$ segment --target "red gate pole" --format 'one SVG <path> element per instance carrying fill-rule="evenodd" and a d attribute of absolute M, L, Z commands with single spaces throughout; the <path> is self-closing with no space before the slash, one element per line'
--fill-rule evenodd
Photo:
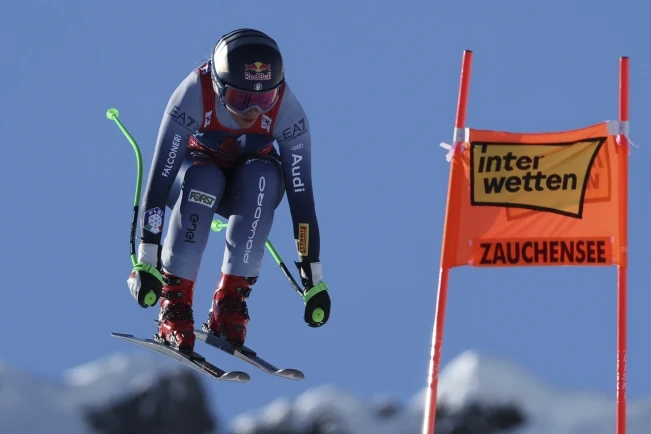
<path fill-rule="evenodd" d="M 616 434 L 626 434 L 626 369 L 627 347 L 627 282 L 628 260 L 628 170 L 629 149 L 627 133 L 625 129 L 618 137 L 620 146 L 618 155 L 620 168 L 619 173 L 619 213 L 620 263 L 617 270 L 617 285 L 618 289 L 617 308 L 617 381 L 616 417 Z M 627 126 L 629 119 L 629 57 L 620 57 L 619 74 L 619 120 Z"/>
<path fill-rule="evenodd" d="M 448 192 L 443 236 L 439 282 L 431 350 L 431 357 L 429 369 L 429 381 L 424 411 L 423 434 L 434 434 L 437 398 L 438 378 L 440 369 L 441 349 L 443 336 L 449 276 L 449 268 L 446 257 L 449 251 L 446 247 L 448 236 L 452 226 L 456 226 L 456 222 L 450 222 L 450 209 L 458 200 L 450 196 L 454 193 L 450 190 L 452 179 L 452 170 L 450 170 L 450 183 L 448 187 Z M 465 126 L 467 102 L 472 60 L 472 51 L 467 49 L 463 53 L 460 82 L 455 127 L 455 145 L 454 153 L 458 155 L 462 150 L 463 142 L 458 141 L 457 132 Z"/>

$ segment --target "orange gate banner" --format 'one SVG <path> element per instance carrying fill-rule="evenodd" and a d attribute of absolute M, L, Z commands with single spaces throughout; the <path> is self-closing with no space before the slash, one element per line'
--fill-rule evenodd
<path fill-rule="evenodd" d="M 620 264 L 619 234 L 620 226 L 625 224 L 626 212 L 620 209 L 618 186 L 620 171 L 617 135 L 620 131 L 620 122 L 608 121 L 576 130 L 544 133 L 516 133 L 466 128 L 462 151 L 452 155 L 448 217 L 451 230 L 445 234 L 444 266 L 502 267 L 507 266 L 607 266 Z"/>

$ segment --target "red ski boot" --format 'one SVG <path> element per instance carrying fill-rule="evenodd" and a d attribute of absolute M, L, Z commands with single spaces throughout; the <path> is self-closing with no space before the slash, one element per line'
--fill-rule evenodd
<path fill-rule="evenodd" d="M 249 296 L 251 290 L 250 286 L 257 282 L 257 277 L 246 278 L 222 273 L 219 283 L 213 297 L 212 306 L 209 313 L 207 322 L 204 326 L 204 330 L 213 334 L 221 337 L 237 347 L 242 347 L 246 338 L 247 325 L 250 319 L 245 299 Z"/>
<path fill-rule="evenodd" d="M 164 271 L 163 276 L 164 283 L 161 297 L 158 334 L 162 338 L 172 346 L 177 348 L 182 351 L 193 351 L 195 341 L 192 305 L 193 301 L 194 282 L 174 276 Z"/>

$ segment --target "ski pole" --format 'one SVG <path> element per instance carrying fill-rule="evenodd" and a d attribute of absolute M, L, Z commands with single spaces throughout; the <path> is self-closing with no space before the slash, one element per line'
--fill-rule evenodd
<path fill-rule="evenodd" d="M 304 292 L 300 287 L 274 247 L 270 240 L 266 239 L 265 244 L 270 252 L 292 286 L 298 294 L 302 297 L 305 303 L 306 290 Z M 211 224 L 211 229 L 216 232 L 218 232 L 228 227 L 228 224 L 223 222 L 218 219 L 214 219 Z M 318 322 L 322 320 L 325 314 L 321 307 L 317 307 L 310 313 L 314 321 Z"/>
<path fill-rule="evenodd" d="M 134 139 L 118 118 L 119 114 L 118 110 L 114 108 L 109 108 L 106 113 L 107 118 L 114 121 L 132 146 L 136 155 L 137 169 L 136 187 L 135 190 L 133 214 L 130 232 L 130 254 L 132 265 L 136 268 L 137 262 L 135 243 L 135 239 L 138 215 L 140 204 L 140 199 L 142 180 L 142 162 L 141 153 L 139 147 Z M 157 302 L 157 297 L 154 290 L 150 290 L 144 297 L 144 301 L 147 305 L 152 306 Z M 151 267 L 152 269 L 147 271 L 152 272 L 162 282 L 162 278 L 155 268 Z"/>
<path fill-rule="evenodd" d="M 267 248 L 289 281 L 292 286 L 298 294 L 302 297 L 304 297 L 305 293 L 300 287 L 276 250 L 270 240 L 267 239 L 265 242 Z M 228 224 L 223 222 L 218 219 L 214 219 L 211 224 L 211 229 L 216 232 L 218 232 L 228 227 Z"/>

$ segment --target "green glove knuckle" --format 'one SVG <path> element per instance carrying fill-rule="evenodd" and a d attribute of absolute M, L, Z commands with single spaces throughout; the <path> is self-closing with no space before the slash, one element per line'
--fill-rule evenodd
<path fill-rule="evenodd" d="M 154 276 L 159 282 L 163 283 L 163 280 L 162 275 L 158 269 L 154 266 L 145 263 L 139 262 L 134 267 L 133 271 L 140 272 L 145 272 L 150 274 Z"/>
<path fill-rule="evenodd" d="M 321 282 L 308 290 L 307 290 L 303 296 L 303 299 L 306 306 L 310 300 L 311 299 L 319 293 L 323 291 L 327 291 L 328 287 L 326 283 L 325 282 Z"/>

